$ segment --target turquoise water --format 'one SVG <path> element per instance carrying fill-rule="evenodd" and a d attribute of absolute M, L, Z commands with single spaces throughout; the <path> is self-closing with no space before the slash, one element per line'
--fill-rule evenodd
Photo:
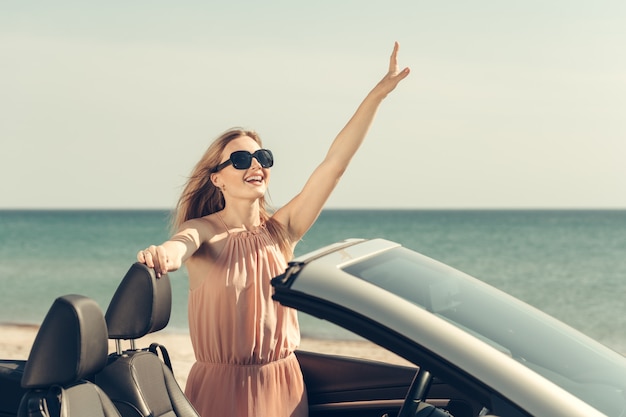
<path fill-rule="evenodd" d="M 619 351 L 626 353 L 626 211 L 609 211 L 419 210 L 326 210 L 296 249 L 298 255 L 335 241 L 351 237 L 381 237 L 393 240 L 481 279 L 541 309 Z M 79 293 L 93 298 L 105 309 L 118 283 L 134 260 L 137 251 L 152 243 L 159 243 L 167 238 L 169 213 L 165 211 L 0 211 L 0 322 L 40 323 L 56 296 L 69 293 Z M 174 304 L 170 329 L 184 331 L 187 325 L 186 310 L 187 278 L 185 270 L 172 273 Z M 343 334 L 319 328 L 316 322 L 303 319 L 303 335 L 342 338 Z"/>

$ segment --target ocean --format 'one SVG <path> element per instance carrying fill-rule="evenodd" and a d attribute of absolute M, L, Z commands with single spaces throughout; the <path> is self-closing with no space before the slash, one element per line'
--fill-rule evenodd
<path fill-rule="evenodd" d="M 565 322 L 621 353 L 626 352 L 626 210 L 335 210 L 327 209 L 297 247 L 296 256 L 345 238 L 387 238 L 450 265 L 509 293 Z M 63 294 L 76 293 L 94 298 L 105 310 L 117 285 L 135 259 L 136 252 L 150 244 L 163 242 L 169 235 L 169 212 L 164 210 L 51 210 L 0 210 L 0 323 L 39 324 L 55 298 Z M 184 332 L 187 327 L 187 276 L 184 268 L 171 274 L 174 301 L 169 330 Z M 351 336 L 323 322 L 303 316 L 301 320 L 303 336 L 343 339 Z"/>

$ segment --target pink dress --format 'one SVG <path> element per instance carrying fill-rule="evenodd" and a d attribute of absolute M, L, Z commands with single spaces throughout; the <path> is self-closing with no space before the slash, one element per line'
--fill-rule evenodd
<path fill-rule="evenodd" d="M 295 310 L 284 307 L 272 300 L 271 278 L 284 272 L 286 265 L 285 258 L 265 227 L 261 226 L 253 231 L 229 233 L 223 252 L 218 257 L 215 270 L 205 278 L 201 285 L 190 292 L 188 307 L 190 335 L 196 359 L 188 377 L 185 393 L 202 417 L 222 416 L 237 417 L 299 417 L 308 415 L 307 397 L 301 370 L 294 352 L 300 341 L 299 327 Z"/>

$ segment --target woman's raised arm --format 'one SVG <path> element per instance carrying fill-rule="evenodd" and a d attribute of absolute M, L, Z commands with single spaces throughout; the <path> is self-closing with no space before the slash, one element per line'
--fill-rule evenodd
<path fill-rule="evenodd" d="M 383 100 L 410 72 L 409 67 L 399 70 L 398 59 L 399 44 L 396 42 L 390 58 L 388 72 L 369 93 L 359 106 L 354 114 L 332 143 L 326 156 L 320 165 L 316 168 L 299 194 L 295 197 L 275 214 L 276 219 L 285 225 L 294 244 L 301 238 L 312 225 L 319 215 L 325 203 L 346 169 L 350 161 L 362 143 L 374 119 L 379 106 Z"/>

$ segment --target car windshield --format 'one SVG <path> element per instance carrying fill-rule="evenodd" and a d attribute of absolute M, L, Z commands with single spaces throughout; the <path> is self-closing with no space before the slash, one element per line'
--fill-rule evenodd
<path fill-rule="evenodd" d="M 405 248 L 399 247 L 343 268 L 347 272 L 397 295 L 431 312 L 509 355 L 524 365 L 609 415 L 619 414 L 623 406 L 626 389 L 626 358 L 594 341 L 544 313 L 478 280 L 450 267 Z"/>

